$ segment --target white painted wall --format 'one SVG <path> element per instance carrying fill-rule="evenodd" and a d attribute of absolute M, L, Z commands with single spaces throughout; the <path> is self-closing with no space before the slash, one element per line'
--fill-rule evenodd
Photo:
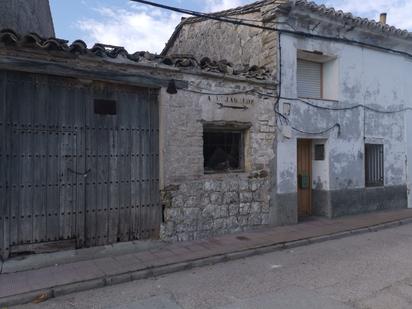
<path fill-rule="evenodd" d="M 412 209 L 412 111 L 408 111 L 405 116 L 406 125 L 407 147 L 407 175 L 408 195 L 408 207 Z M 412 105 L 412 103 L 410 103 L 409 106 L 410 108 Z"/>
<path fill-rule="evenodd" d="M 292 139 L 283 138 L 279 132 L 278 145 L 278 193 L 287 193 L 296 192 L 296 138 L 324 138 L 328 140 L 327 147 L 329 158 L 329 178 L 326 182 L 330 190 L 364 187 L 364 137 L 384 139 L 385 147 L 385 186 L 407 184 L 406 154 L 412 161 L 412 113 L 382 114 L 366 111 L 361 108 L 348 111 L 328 111 L 315 109 L 297 101 L 282 98 L 281 103 L 287 102 L 292 104 L 290 119 L 292 125 L 300 129 L 311 132 L 319 132 L 339 122 L 342 134 L 338 137 L 337 128 L 325 134 L 316 136 L 294 132 Z M 381 109 L 398 109 L 404 106 L 412 106 L 412 61 L 404 56 L 342 43 L 308 38 L 304 39 L 282 33 L 281 41 L 282 53 L 282 84 L 281 91 L 282 97 L 296 98 L 296 68 L 297 50 L 321 51 L 325 54 L 337 57 L 337 66 L 325 68 L 334 73 L 337 78 L 324 83 L 325 88 L 337 83 L 338 88 L 326 90 L 327 97 L 336 97 L 339 101 L 311 100 L 314 104 L 332 107 L 340 107 L 361 104 Z M 408 184 L 412 189 L 412 164 L 408 165 Z M 403 118 L 406 117 L 407 127 Z"/>
<path fill-rule="evenodd" d="M 312 156 L 313 160 L 312 165 L 312 188 L 319 190 L 329 190 L 330 186 L 329 179 L 329 144 L 327 140 L 324 139 L 312 140 Z M 324 143 L 325 149 L 325 156 L 324 160 L 315 160 L 315 145 Z"/>

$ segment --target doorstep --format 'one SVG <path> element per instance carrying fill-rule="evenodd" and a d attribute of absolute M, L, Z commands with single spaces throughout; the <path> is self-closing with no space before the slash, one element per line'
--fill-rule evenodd
<path fill-rule="evenodd" d="M 99 254 L 89 254 L 82 250 L 81 259 L 61 259 L 59 263 L 50 264 L 51 258 L 47 264 L 37 265 L 38 269 L 29 269 L 27 264 L 19 269 L 16 261 L 13 267 L 20 272 L 10 272 L 12 268 L 6 264 L 2 267 L 9 272 L 0 274 L 0 308 L 7 306 L 31 302 L 37 299 L 45 300 L 49 298 L 90 289 L 152 277 L 205 265 L 209 265 L 289 248 L 346 237 L 356 234 L 376 231 L 381 229 L 395 227 L 403 224 L 412 223 L 412 209 L 403 209 L 399 210 L 385 211 L 344 217 L 336 219 L 314 218 L 293 226 L 267 227 L 252 231 L 215 237 L 211 239 L 176 243 L 154 242 L 143 249 L 130 249 L 130 244 L 119 245 L 124 250 L 108 250 L 105 254 L 94 248 Z"/>

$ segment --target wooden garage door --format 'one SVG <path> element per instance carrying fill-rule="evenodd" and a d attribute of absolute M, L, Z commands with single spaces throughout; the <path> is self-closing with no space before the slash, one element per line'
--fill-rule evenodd
<path fill-rule="evenodd" d="M 0 160 L 0 251 L 4 257 L 11 251 L 38 244 L 74 241 L 78 247 L 99 245 L 130 240 L 157 237 L 160 223 L 160 212 L 158 186 L 158 108 L 156 91 L 134 87 L 123 87 L 105 83 L 80 83 L 72 79 L 6 71 L 0 73 Z M 115 112 L 107 113 L 99 109 L 98 102 L 108 102 L 115 107 Z"/>

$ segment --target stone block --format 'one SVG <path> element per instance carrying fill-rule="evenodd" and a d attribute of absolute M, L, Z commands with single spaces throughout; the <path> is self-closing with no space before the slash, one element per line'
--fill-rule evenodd
<path fill-rule="evenodd" d="M 249 216 L 249 222 L 248 220 L 249 225 L 258 225 L 262 224 L 262 216 L 259 212 L 258 214 L 254 213 Z"/>
<path fill-rule="evenodd" d="M 228 206 L 226 205 L 216 205 L 215 208 L 214 218 L 224 218 L 228 216 L 229 215 Z"/>
<path fill-rule="evenodd" d="M 219 230 L 224 229 L 225 225 L 225 219 L 223 218 L 218 218 L 213 221 L 213 230 L 215 231 Z"/>
<path fill-rule="evenodd" d="M 240 202 L 244 203 L 251 202 L 252 202 L 253 198 L 253 194 L 250 192 L 240 192 Z"/>
<path fill-rule="evenodd" d="M 211 204 L 208 204 L 202 211 L 202 220 L 215 217 L 216 211 L 216 206 Z"/>
<path fill-rule="evenodd" d="M 228 215 L 231 216 L 235 216 L 239 214 L 240 212 L 240 205 L 238 204 L 229 204 L 228 207 Z"/>
<path fill-rule="evenodd" d="M 239 203 L 239 194 L 236 192 L 225 192 L 223 196 L 223 202 L 224 204 L 228 204 Z"/>
<path fill-rule="evenodd" d="M 216 204 L 218 205 L 222 203 L 223 199 L 223 194 L 219 192 L 214 192 L 210 194 L 210 201 L 212 204 Z"/>
<path fill-rule="evenodd" d="M 199 218 L 201 214 L 201 210 L 198 208 L 186 208 L 184 209 L 183 210 L 183 220 L 185 224 L 195 224 Z"/>
<path fill-rule="evenodd" d="M 241 179 L 239 182 L 239 190 L 241 191 L 245 191 L 249 190 L 249 184 L 247 179 Z"/>
<path fill-rule="evenodd" d="M 253 213 L 261 213 L 262 208 L 261 204 L 263 203 L 260 202 L 253 202 L 252 204 L 251 202 L 251 207 L 250 212 Z"/>
<path fill-rule="evenodd" d="M 253 180 L 250 183 L 250 187 L 251 191 L 255 192 L 256 191 L 259 189 L 260 185 L 259 181 Z"/>
<path fill-rule="evenodd" d="M 249 225 L 249 215 L 244 215 L 246 216 L 239 216 L 237 221 L 239 225 L 240 226 L 244 227 L 248 225 Z"/>
<path fill-rule="evenodd" d="M 194 207 L 198 207 L 200 203 L 201 199 L 201 195 L 200 194 L 198 195 L 192 195 L 187 197 L 185 201 L 184 199 L 184 207 L 190 208 Z"/>
<path fill-rule="evenodd" d="M 239 213 L 242 215 L 246 215 L 250 213 L 251 209 L 251 203 L 240 203 L 239 209 Z"/>
<path fill-rule="evenodd" d="M 236 216 L 230 216 L 232 217 L 228 217 L 225 222 L 225 228 L 230 231 L 234 231 L 235 229 L 239 227 L 239 225 L 238 220 Z"/>

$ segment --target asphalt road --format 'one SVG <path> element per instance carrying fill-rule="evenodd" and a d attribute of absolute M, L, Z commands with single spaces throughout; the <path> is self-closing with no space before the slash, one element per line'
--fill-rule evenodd
<path fill-rule="evenodd" d="M 171 274 L 152 279 L 138 281 L 70 295 L 49 300 L 39 305 L 30 304 L 17 308 L 91 308 L 148 309 L 215 308 L 224 309 L 247 308 L 329 309 L 362 308 L 385 309 L 412 308 L 412 224 L 400 227 L 307 246 L 253 257 L 241 260 Z"/>

